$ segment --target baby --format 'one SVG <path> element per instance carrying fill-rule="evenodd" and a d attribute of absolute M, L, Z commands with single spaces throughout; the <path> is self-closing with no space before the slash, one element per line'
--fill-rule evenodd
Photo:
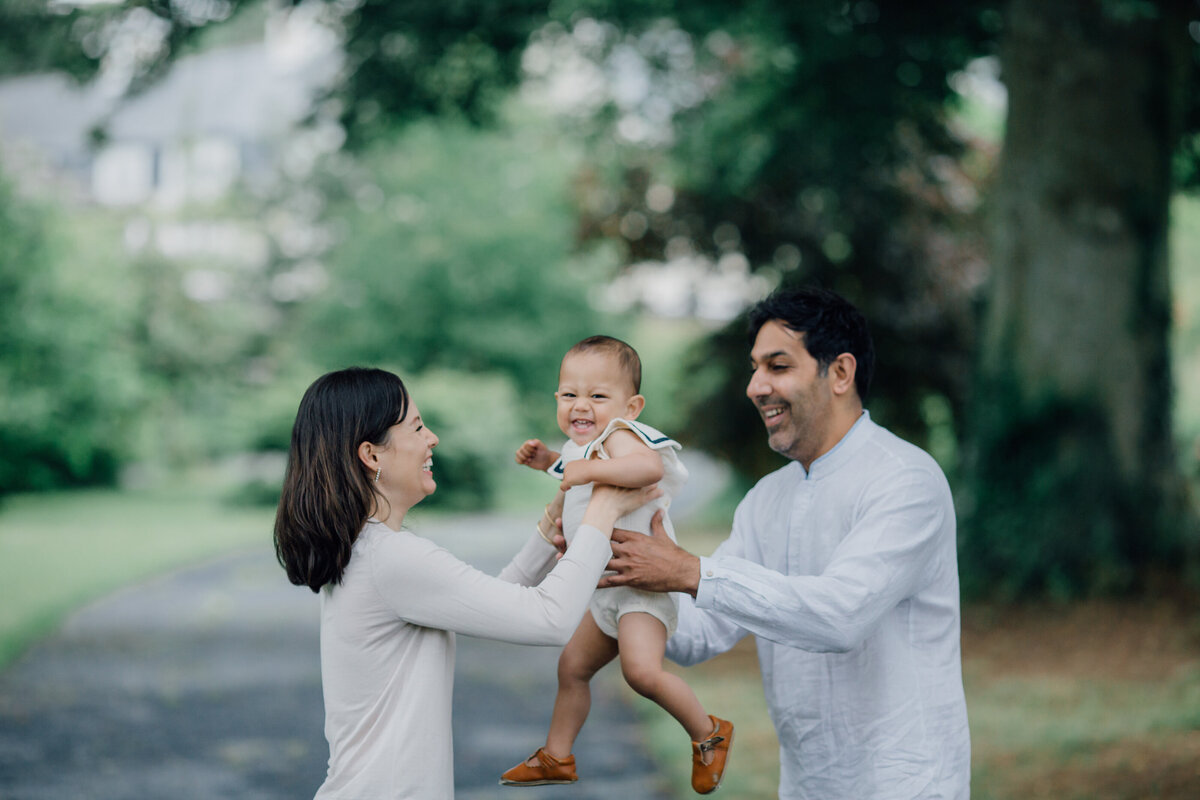
<path fill-rule="evenodd" d="M 546 744 L 525 761 L 504 773 L 500 784 L 529 786 L 577 782 L 572 746 L 590 711 L 590 679 L 618 655 L 625 680 L 635 691 L 659 704 L 682 725 L 692 739 L 692 787 L 701 795 L 714 791 L 720 784 L 732 738 L 733 724 L 707 714 L 689 686 L 678 676 L 662 669 L 665 647 L 677 621 L 677 599 L 673 595 L 618 587 L 597 590 L 576 632 L 562 652 L 558 667 L 558 689 Z M 606 336 L 593 336 L 578 343 L 568 351 L 561 362 L 557 400 L 557 423 L 568 439 L 560 455 L 537 439 L 526 441 L 516 453 L 517 462 L 560 478 L 565 497 L 562 515 L 563 530 L 569 543 L 579 525 L 594 482 L 638 488 L 659 482 L 664 496 L 616 522 L 616 527 L 650 534 L 649 522 L 657 508 L 667 509 L 671 496 L 681 488 L 688 474 L 676 454 L 679 444 L 653 428 L 635 421 L 646 403 L 640 392 L 641 366 L 637 352 L 625 342 Z M 674 540 L 672 524 L 664 515 L 664 527 Z M 549 531 L 539 521 L 539 529 L 547 539 Z"/>

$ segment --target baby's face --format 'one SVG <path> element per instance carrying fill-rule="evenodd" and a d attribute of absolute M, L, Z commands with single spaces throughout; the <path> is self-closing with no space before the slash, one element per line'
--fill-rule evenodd
<path fill-rule="evenodd" d="M 561 430 L 576 444 L 585 445 L 601 434 L 612 419 L 619 418 L 633 419 L 642 410 L 631 380 L 615 356 L 597 352 L 570 353 L 562 361 L 557 397 L 557 421 Z"/>

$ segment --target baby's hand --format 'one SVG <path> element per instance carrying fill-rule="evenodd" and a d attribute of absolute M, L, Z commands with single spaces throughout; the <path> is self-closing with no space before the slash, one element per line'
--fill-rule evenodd
<path fill-rule="evenodd" d="M 565 491 L 575 486 L 579 486 L 592 482 L 591 476 L 587 475 L 587 469 L 588 461 L 580 459 L 569 463 L 564 466 L 564 470 L 560 488 Z"/>
<path fill-rule="evenodd" d="M 543 471 L 551 467 L 558 458 L 558 454 L 548 448 L 544 443 L 537 439 L 530 439 L 523 443 L 516 452 L 515 457 L 516 462 L 536 470 Z"/>

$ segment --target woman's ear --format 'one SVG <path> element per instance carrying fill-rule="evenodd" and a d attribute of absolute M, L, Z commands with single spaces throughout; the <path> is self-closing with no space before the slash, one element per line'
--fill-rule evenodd
<path fill-rule="evenodd" d="M 645 404 L 645 397 L 637 393 L 629 399 L 624 417 L 630 420 L 635 420 L 644 408 Z"/>
<path fill-rule="evenodd" d="M 358 447 L 357 454 L 361 462 L 368 468 L 374 470 L 378 465 L 378 458 L 375 454 L 375 447 L 369 442 L 363 441 Z"/>

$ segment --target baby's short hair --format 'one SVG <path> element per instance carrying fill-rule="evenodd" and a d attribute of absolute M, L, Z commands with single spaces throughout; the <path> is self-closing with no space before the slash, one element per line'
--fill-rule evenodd
<path fill-rule="evenodd" d="M 615 357 L 632 382 L 635 394 L 640 393 L 641 376 L 642 370 L 640 358 L 636 350 L 624 341 L 605 335 L 589 336 L 577 343 L 566 352 L 568 356 L 574 353 L 583 353 L 591 351 L 598 351 Z"/>

